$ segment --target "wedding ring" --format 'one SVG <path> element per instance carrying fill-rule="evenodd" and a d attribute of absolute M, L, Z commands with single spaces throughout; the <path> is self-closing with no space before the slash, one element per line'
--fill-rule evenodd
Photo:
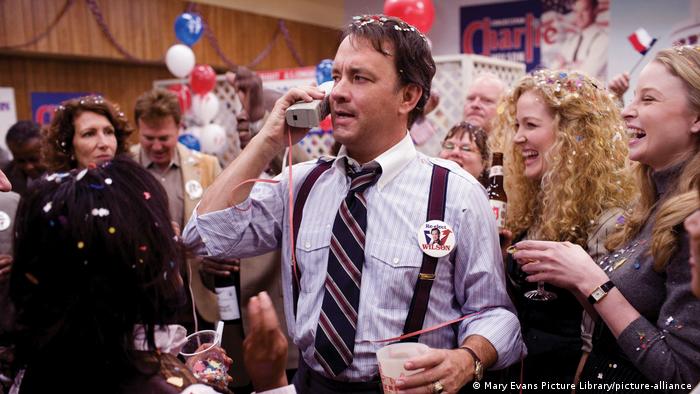
<path fill-rule="evenodd" d="M 434 382 L 432 386 L 432 393 L 435 394 L 439 394 L 443 393 L 444 389 L 444 387 L 442 383 L 438 380 L 439 381 Z"/>

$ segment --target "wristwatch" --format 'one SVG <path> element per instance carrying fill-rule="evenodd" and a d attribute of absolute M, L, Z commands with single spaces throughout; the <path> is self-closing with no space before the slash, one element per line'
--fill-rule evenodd
<path fill-rule="evenodd" d="M 474 380 L 477 381 L 481 381 L 483 377 L 484 370 L 483 369 L 483 365 L 480 359 L 474 351 L 470 348 L 466 346 L 462 346 L 458 349 L 462 349 L 468 352 L 472 357 L 474 361 Z"/>
<path fill-rule="evenodd" d="M 614 283 L 611 281 L 607 281 L 607 282 L 598 287 L 589 295 L 588 300 L 592 305 L 596 304 L 598 302 L 602 299 L 607 295 L 609 291 L 615 287 Z"/>

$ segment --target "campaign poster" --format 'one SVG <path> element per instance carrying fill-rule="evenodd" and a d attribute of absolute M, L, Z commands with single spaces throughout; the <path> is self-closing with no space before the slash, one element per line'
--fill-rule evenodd
<path fill-rule="evenodd" d="M 525 63 L 528 71 L 542 67 L 556 69 L 577 70 L 604 81 L 607 76 L 610 18 L 610 0 L 528 0 L 514 2 L 460 7 L 460 26 L 461 30 L 460 45 L 462 53 L 472 53 Z"/>
<path fill-rule="evenodd" d="M 537 35 L 540 15 L 541 15 L 541 2 L 537 0 L 461 7 L 460 12 L 460 28 L 461 32 L 460 43 L 461 52 L 467 54 L 477 54 L 517 62 L 526 63 L 528 72 L 540 64 L 540 49 Z"/>
<path fill-rule="evenodd" d="M 43 126 L 50 123 L 53 117 L 56 107 L 62 102 L 74 98 L 85 96 L 91 94 L 86 92 L 32 92 L 30 96 L 31 101 L 32 117 L 34 121 Z"/>
<path fill-rule="evenodd" d="M 17 116 L 15 100 L 14 89 L 7 87 L 0 87 L 0 147 L 7 150 L 5 139 L 6 133 L 11 126 L 17 122 Z"/>

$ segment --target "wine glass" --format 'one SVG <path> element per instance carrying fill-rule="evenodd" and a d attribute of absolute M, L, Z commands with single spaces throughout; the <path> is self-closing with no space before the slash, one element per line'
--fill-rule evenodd
<path fill-rule="evenodd" d="M 557 294 L 553 292 L 549 291 L 544 288 L 544 281 L 537 281 L 537 290 L 532 290 L 525 293 L 524 294 L 525 297 L 531 300 L 540 301 L 549 301 L 557 299 Z"/>

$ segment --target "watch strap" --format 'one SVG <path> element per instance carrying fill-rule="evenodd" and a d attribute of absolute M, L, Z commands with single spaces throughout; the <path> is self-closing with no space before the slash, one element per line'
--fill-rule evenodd
<path fill-rule="evenodd" d="M 460 346 L 459 349 L 462 349 L 466 351 L 470 354 L 474 361 L 475 373 L 475 380 L 480 381 L 483 376 L 483 365 L 480 359 L 476 353 L 472 349 L 467 346 Z"/>

